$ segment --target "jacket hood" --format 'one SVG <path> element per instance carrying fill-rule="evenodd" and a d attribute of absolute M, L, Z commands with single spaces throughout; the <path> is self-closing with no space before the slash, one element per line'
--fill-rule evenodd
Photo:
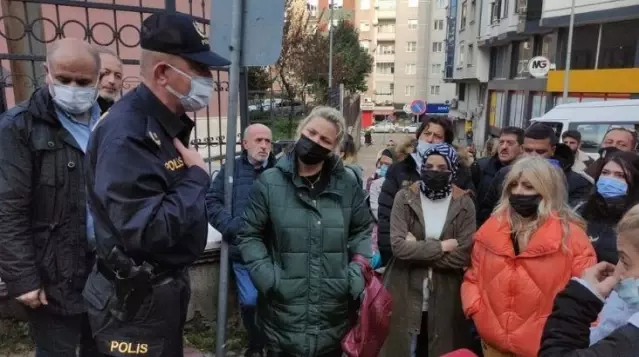
<path fill-rule="evenodd" d="M 40 119 L 51 123 L 61 125 L 55 113 L 55 109 L 53 100 L 47 86 L 38 89 L 34 92 L 26 104 L 28 112 L 33 114 L 33 118 Z"/>

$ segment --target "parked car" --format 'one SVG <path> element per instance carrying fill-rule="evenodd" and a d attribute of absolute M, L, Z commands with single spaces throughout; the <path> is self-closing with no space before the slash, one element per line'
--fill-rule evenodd
<path fill-rule="evenodd" d="M 418 129 L 420 124 L 418 123 L 414 123 L 402 128 L 402 130 L 405 133 L 416 133 Z"/>
<path fill-rule="evenodd" d="M 392 122 L 388 121 L 383 121 L 375 124 L 368 129 L 373 133 L 395 133 L 397 130 L 397 128 Z"/>

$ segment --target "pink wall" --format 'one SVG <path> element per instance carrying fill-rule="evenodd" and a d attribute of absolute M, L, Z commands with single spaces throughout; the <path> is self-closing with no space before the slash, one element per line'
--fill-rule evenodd
<path fill-rule="evenodd" d="M 38 40 L 50 41 L 56 37 L 56 32 L 61 32 L 63 37 L 69 37 L 82 38 L 98 45 L 104 45 L 119 53 L 121 58 L 127 60 L 139 60 L 140 53 L 139 42 L 139 30 L 142 20 L 150 15 L 137 12 L 108 10 L 104 9 L 87 9 L 80 7 L 42 4 L 41 8 L 43 20 L 37 20 L 44 28 L 44 37 Z M 195 16 L 206 18 L 210 18 L 210 1 L 205 1 L 206 7 L 202 12 L 201 1 L 196 0 L 192 1 L 194 7 L 192 12 L 189 8 L 189 0 L 176 0 L 177 10 L 186 13 L 191 13 Z M 139 65 L 124 65 L 124 71 L 125 83 L 123 88 L 125 92 L 133 88 L 139 84 Z M 223 91 L 219 103 L 217 93 L 214 94 L 209 107 L 209 117 L 218 116 L 218 110 L 221 109 L 222 116 L 226 116 L 228 93 Z M 141 6 L 155 8 L 164 8 L 164 0 L 143 0 Z M 5 92 L 8 106 L 12 107 L 15 101 L 12 88 L 6 88 Z M 140 6 L 140 0 L 116 0 L 116 5 Z M 7 53 L 7 40 L 0 35 L 0 52 Z M 1 60 L 0 65 L 6 70 L 10 70 L 9 60 Z M 219 81 L 227 81 L 228 77 L 226 72 L 220 72 Z M 38 16 L 34 14 L 28 14 L 28 20 L 31 25 Z M 92 0 L 89 2 L 111 4 L 112 0 Z M 206 110 L 197 113 L 197 117 L 206 116 Z M 34 44 L 40 42 L 29 33 Z M 87 27 L 91 35 L 89 39 L 86 35 Z M 207 23 L 204 28 L 208 34 L 209 27 Z M 225 83 L 222 87 L 226 90 L 229 86 Z M 0 26 L 0 31 L 4 32 L 4 28 Z M 117 33 L 114 37 L 113 28 Z M 41 62 L 35 64 L 41 66 Z"/>

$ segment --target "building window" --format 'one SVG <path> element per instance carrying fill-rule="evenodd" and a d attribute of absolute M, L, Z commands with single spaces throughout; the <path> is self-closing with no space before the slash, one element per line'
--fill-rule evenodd
<path fill-rule="evenodd" d="M 458 54 L 458 60 L 457 67 L 462 67 L 464 62 L 465 52 L 465 46 L 463 42 L 462 41 L 459 45 Z"/>
<path fill-rule="evenodd" d="M 440 86 L 438 85 L 431 85 L 430 88 L 430 94 L 433 95 L 439 95 L 440 93 Z"/>
<path fill-rule="evenodd" d="M 362 10 L 366 10 L 370 9 L 371 0 L 360 0 L 360 9 Z"/>
<path fill-rule="evenodd" d="M 461 12 L 460 27 L 460 31 L 465 29 L 467 20 L 467 1 L 465 1 L 462 3 Z"/>
<path fill-rule="evenodd" d="M 432 52 L 437 53 L 439 53 L 443 51 L 443 43 L 441 42 L 433 42 L 432 45 Z"/>
<path fill-rule="evenodd" d="M 459 102 L 460 101 L 465 101 L 466 84 L 464 83 L 459 83 L 457 87 L 458 94 L 457 94 Z"/>
<path fill-rule="evenodd" d="M 445 8 L 447 5 L 448 0 L 436 0 L 436 4 L 437 8 Z"/>
<path fill-rule="evenodd" d="M 498 47 L 494 47 L 491 49 L 490 62 L 490 79 L 504 79 L 508 78 L 508 74 L 509 64 L 507 60 L 508 56 L 508 46 L 502 46 Z"/>
<path fill-rule="evenodd" d="M 468 47 L 468 55 L 466 60 L 467 64 L 467 67 L 471 67 L 473 66 L 474 56 L 474 46 L 473 44 L 469 44 Z"/>
<path fill-rule="evenodd" d="M 396 7 L 396 0 L 377 0 L 376 2 L 376 6 L 383 10 L 395 9 Z"/>
<path fill-rule="evenodd" d="M 509 13 L 508 12 L 509 4 L 509 0 L 501 0 L 503 3 L 501 17 L 503 19 L 507 17 L 508 17 Z"/>
<path fill-rule="evenodd" d="M 409 19 L 408 22 L 408 29 L 411 30 L 416 30 L 418 26 L 418 20 L 416 19 Z"/>
<path fill-rule="evenodd" d="M 407 42 L 407 47 L 406 52 L 416 52 L 417 43 L 414 41 L 410 41 L 412 42 Z"/>
<path fill-rule="evenodd" d="M 405 74 L 409 75 L 413 75 L 416 74 L 416 64 L 412 63 L 408 63 L 410 64 L 406 64 L 405 69 Z"/>
<path fill-rule="evenodd" d="M 368 40 L 364 40 L 360 41 L 360 47 L 362 48 L 368 52 L 370 48 L 370 41 Z"/>
<path fill-rule="evenodd" d="M 394 93 L 394 83 L 380 82 L 379 82 L 375 84 L 375 94 L 378 95 L 391 95 L 391 97 Z"/>
<path fill-rule="evenodd" d="M 384 23 L 379 23 L 378 26 L 378 33 L 395 33 L 395 23 L 391 22 L 386 22 Z"/>
<path fill-rule="evenodd" d="M 434 30 L 443 30 L 444 26 L 444 20 L 436 20 L 433 22 L 434 26 Z"/>
<path fill-rule="evenodd" d="M 418 7 L 418 0 L 408 0 L 408 6 L 411 7 Z"/>
<path fill-rule="evenodd" d="M 384 75 L 385 74 L 394 74 L 394 63 L 377 63 L 376 66 L 376 73 Z"/>
<path fill-rule="evenodd" d="M 368 21 L 361 21 L 360 24 L 360 32 L 365 32 L 370 31 L 370 25 Z"/>
<path fill-rule="evenodd" d="M 533 50 L 532 39 L 519 42 L 516 55 L 517 65 L 517 71 L 514 75 L 514 77 L 519 78 L 524 78 L 529 76 L 528 68 L 528 64 L 529 60 L 533 57 Z"/>
<path fill-rule="evenodd" d="M 415 92 L 415 86 L 411 85 L 407 85 L 405 88 L 405 96 L 414 96 Z"/>
<path fill-rule="evenodd" d="M 431 73 L 434 75 L 442 75 L 442 65 L 440 64 L 432 64 L 431 69 Z"/>
<path fill-rule="evenodd" d="M 471 25 L 475 20 L 476 14 L 476 0 L 471 0 L 470 17 L 470 21 Z"/>
<path fill-rule="evenodd" d="M 395 48 L 394 44 L 390 44 L 388 45 L 378 45 L 377 49 L 377 53 L 381 55 L 384 55 L 395 54 Z"/>
<path fill-rule="evenodd" d="M 490 12 L 491 23 L 494 24 L 499 22 L 501 11 L 501 1 L 503 0 L 493 0 L 495 1 L 491 3 L 491 14 Z"/>

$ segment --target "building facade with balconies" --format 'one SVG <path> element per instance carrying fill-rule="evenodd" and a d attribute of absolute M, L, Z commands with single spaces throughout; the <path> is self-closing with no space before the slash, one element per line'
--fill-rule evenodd
<path fill-rule="evenodd" d="M 443 73 L 445 58 L 446 24 L 446 7 L 449 0 L 358 0 L 355 21 L 360 33 L 360 45 L 368 49 L 374 58 L 374 69 L 368 79 L 369 90 L 363 95 L 362 106 L 364 121 L 368 121 L 368 115 L 380 121 L 390 115 L 408 117 L 401 108 L 417 99 L 435 103 L 444 103 L 451 100 L 454 95 L 454 85 L 444 82 Z"/>
<path fill-rule="evenodd" d="M 449 25 L 447 43 L 446 79 L 456 85 L 455 95 L 450 104 L 451 108 L 450 116 L 455 120 L 458 126 L 463 126 L 462 132 L 472 131 L 477 145 L 481 146 L 486 133 L 486 118 L 484 112 L 489 70 L 489 53 L 487 49 L 478 47 L 479 30 L 481 26 L 480 0 L 450 0 L 448 9 L 449 15 Z"/>

